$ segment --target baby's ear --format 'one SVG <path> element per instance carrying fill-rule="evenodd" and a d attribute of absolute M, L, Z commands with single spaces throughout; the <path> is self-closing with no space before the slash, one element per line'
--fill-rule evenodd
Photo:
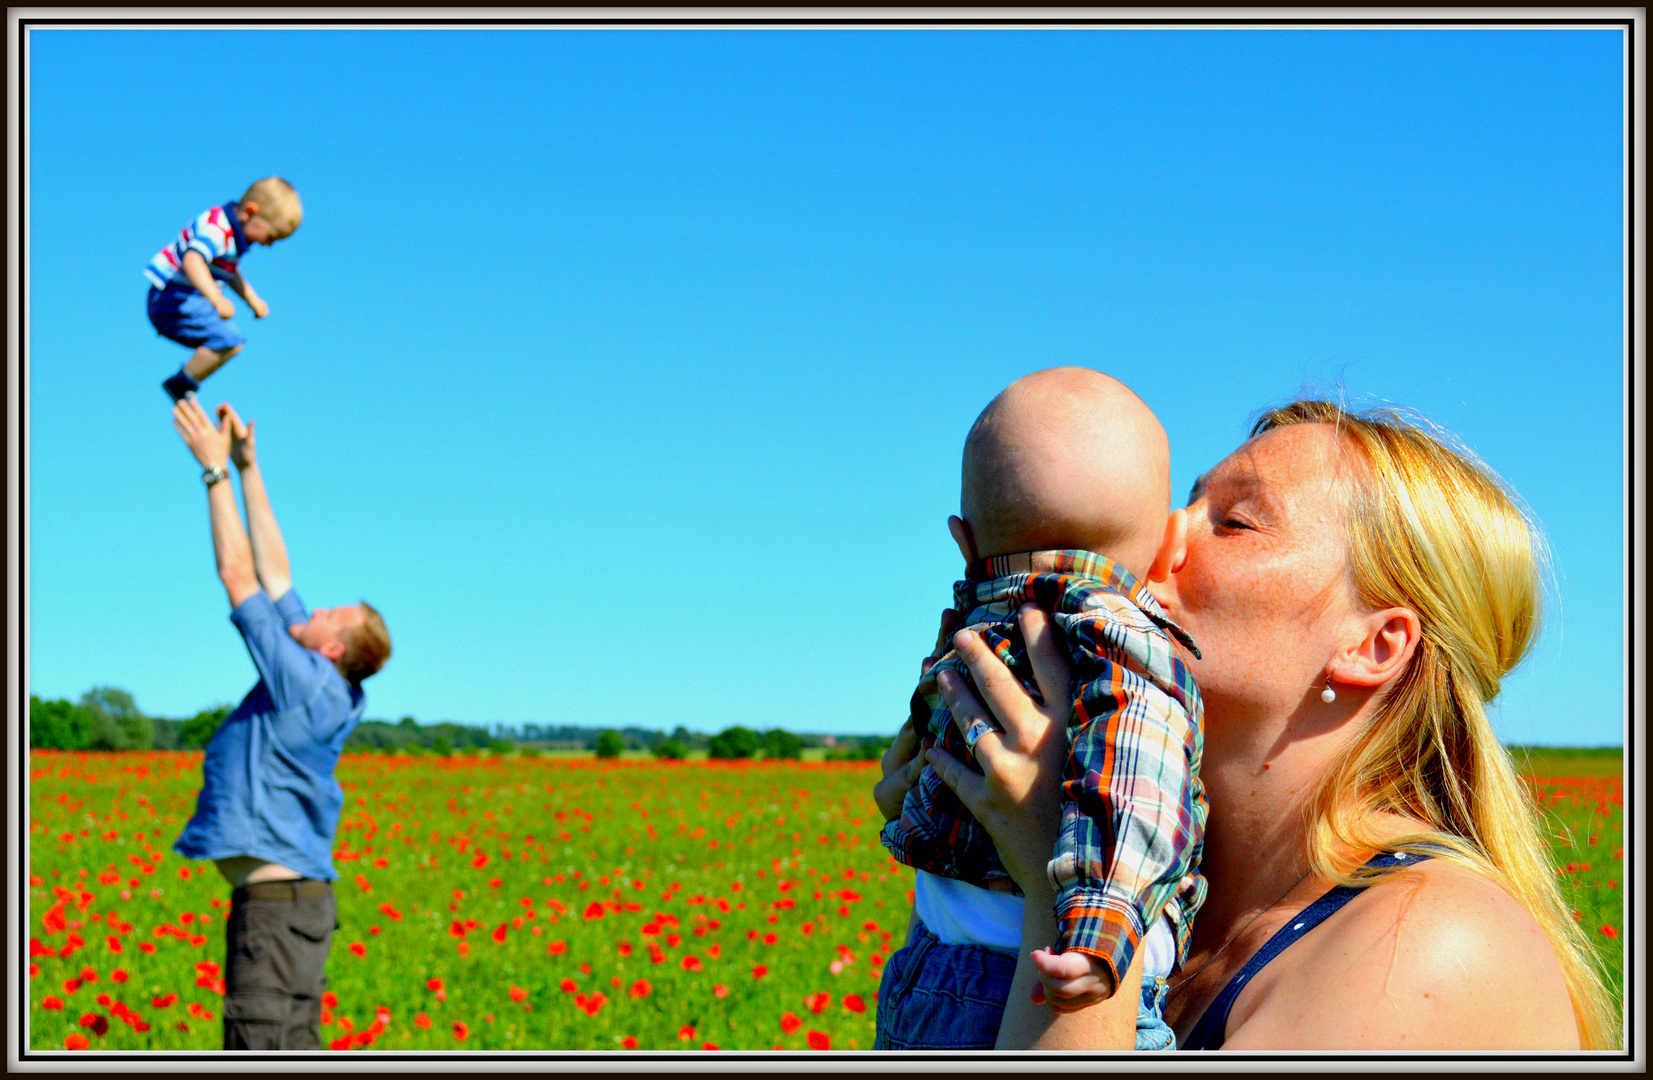
<path fill-rule="evenodd" d="M 259 203 L 255 200 L 249 200 L 239 204 L 240 211 L 244 214 L 243 223 L 257 215 L 261 208 Z"/>
<path fill-rule="evenodd" d="M 1189 518 L 1186 510 L 1180 508 L 1171 512 L 1168 517 L 1161 543 L 1148 573 L 1148 581 L 1162 582 L 1181 569 L 1186 559 Z"/>
<path fill-rule="evenodd" d="M 971 527 L 968 522 L 956 515 L 951 515 L 948 520 L 949 530 L 959 548 L 960 552 L 968 565 L 977 561 L 976 546 Z"/>

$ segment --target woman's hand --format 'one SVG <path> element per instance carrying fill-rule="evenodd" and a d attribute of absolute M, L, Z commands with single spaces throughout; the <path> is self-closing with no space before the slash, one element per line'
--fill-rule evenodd
<path fill-rule="evenodd" d="M 898 732 L 894 742 L 886 751 L 881 762 L 882 778 L 874 787 L 874 798 L 885 821 L 894 820 L 900 816 L 906 794 L 917 782 L 919 774 L 926 763 L 922 751 L 930 745 L 931 740 L 926 736 L 921 744 L 909 719 Z"/>
<path fill-rule="evenodd" d="M 973 748 L 983 774 L 978 774 L 940 748 L 931 748 L 926 755 L 941 777 L 991 835 L 1003 864 L 1031 902 L 1050 904 L 1054 899 L 1046 868 L 1054 850 L 1060 827 L 1060 786 L 1067 744 L 1066 728 L 1071 712 L 1071 667 L 1060 646 L 1048 615 L 1034 605 L 1025 605 L 1018 616 L 1043 704 L 1036 702 L 974 631 L 959 632 L 952 641 L 986 700 L 985 705 L 964 680 L 948 672 L 941 677 L 940 690 L 961 733 L 977 720 L 998 721 L 997 730 L 984 733 Z"/>
<path fill-rule="evenodd" d="M 899 817 L 907 793 L 916 783 L 926 761 L 923 754 L 934 742 L 928 733 L 921 739 L 915 734 L 910 717 L 898 732 L 894 742 L 881 760 L 882 778 L 875 786 L 874 797 L 880 811 L 886 821 Z M 957 624 L 960 614 L 954 609 L 943 610 L 940 621 L 940 637 L 945 639 Z M 932 654 L 921 661 L 921 673 L 927 673 L 937 660 Z"/>

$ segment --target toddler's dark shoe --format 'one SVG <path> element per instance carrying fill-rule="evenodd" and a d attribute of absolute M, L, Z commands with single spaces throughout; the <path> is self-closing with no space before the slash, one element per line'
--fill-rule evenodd
<path fill-rule="evenodd" d="M 162 382 L 163 390 L 176 402 L 181 401 L 186 395 L 196 392 L 199 388 L 199 382 L 187 374 L 183 369 Z"/>

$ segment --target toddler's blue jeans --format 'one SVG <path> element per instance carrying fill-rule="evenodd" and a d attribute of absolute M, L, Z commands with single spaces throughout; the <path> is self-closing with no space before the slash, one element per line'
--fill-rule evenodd
<path fill-rule="evenodd" d="M 918 921 L 907 944 L 892 955 L 885 966 L 878 993 L 875 1050 L 968 1050 L 993 1048 L 1010 990 L 1017 960 L 1014 955 L 980 946 L 944 944 Z M 1145 976 L 1138 1012 L 1136 1050 L 1169 1050 L 1175 1047 L 1175 1035 L 1162 1019 L 1167 980 Z"/>

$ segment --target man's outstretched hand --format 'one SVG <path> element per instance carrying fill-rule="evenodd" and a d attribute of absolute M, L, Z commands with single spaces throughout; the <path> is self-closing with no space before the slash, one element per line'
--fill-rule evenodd
<path fill-rule="evenodd" d="M 230 404 L 226 402 L 219 405 L 217 411 L 218 420 L 230 433 L 231 438 L 229 452 L 230 458 L 241 471 L 256 465 L 256 450 L 254 428 L 256 421 L 243 422 Z"/>
<path fill-rule="evenodd" d="M 173 410 L 174 426 L 198 462 L 205 468 L 223 468 L 228 460 L 232 439 L 230 428 L 214 423 L 192 394 L 175 403 Z"/>
<path fill-rule="evenodd" d="M 1034 1002 L 1047 1001 L 1056 1012 L 1073 1012 L 1108 999 L 1114 994 L 1115 985 L 1110 967 L 1099 958 L 1075 952 L 1057 954 L 1045 949 L 1033 950 L 1030 956 L 1041 980 L 1033 986 L 1032 995 Z"/>

